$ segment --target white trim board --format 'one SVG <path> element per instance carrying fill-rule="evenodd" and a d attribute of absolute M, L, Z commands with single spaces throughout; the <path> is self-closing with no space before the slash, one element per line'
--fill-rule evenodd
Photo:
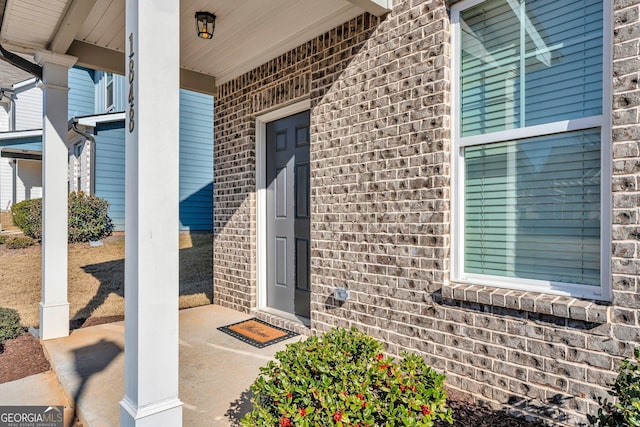
<path fill-rule="evenodd" d="M 104 123 L 119 121 L 123 121 L 126 117 L 125 112 L 118 113 L 114 113 L 98 115 L 82 117 L 77 117 L 78 124 L 89 127 L 96 127 L 97 124 Z"/>
<path fill-rule="evenodd" d="M 0 140 L 7 140 L 18 139 L 42 136 L 42 129 L 36 129 L 34 130 L 16 131 L 4 132 L 0 132 Z"/>
<path fill-rule="evenodd" d="M 266 176 L 266 127 L 267 123 L 299 113 L 311 109 L 311 104 L 309 98 L 264 114 L 256 117 L 256 171 L 256 277 L 257 309 L 261 310 L 267 308 L 267 269 L 266 254 L 267 250 L 266 227 L 266 193 L 267 189 Z"/>

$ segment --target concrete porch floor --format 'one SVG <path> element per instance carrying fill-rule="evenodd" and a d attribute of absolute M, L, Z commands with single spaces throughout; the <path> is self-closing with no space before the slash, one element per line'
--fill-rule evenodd
<path fill-rule="evenodd" d="M 214 305 L 180 311 L 180 398 L 184 404 L 183 426 L 236 426 L 239 420 L 250 407 L 248 389 L 259 373 L 259 367 L 265 365 L 277 351 L 284 349 L 287 343 L 300 340 L 301 336 L 260 349 L 251 346 L 217 330 L 218 327 L 241 321 L 252 316 Z M 75 330 L 69 337 L 44 342 L 44 347 L 53 369 L 67 396 L 75 402 L 76 413 L 86 427 L 119 426 L 119 404 L 124 392 L 124 321 Z"/>

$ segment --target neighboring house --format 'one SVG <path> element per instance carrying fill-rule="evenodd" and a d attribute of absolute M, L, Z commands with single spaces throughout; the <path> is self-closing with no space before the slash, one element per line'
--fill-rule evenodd
<path fill-rule="evenodd" d="M 42 133 L 42 95 L 35 78 L 30 78 L 0 90 L 0 210 L 9 209 L 11 205 L 27 199 L 42 197 L 41 149 Z M 9 66 L 2 65 L 2 71 Z"/>
<path fill-rule="evenodd" d="M 110 204 L 109 213 L 117 230 L 124 231 L 125 168 L 124 157 L 125 126 L 124 122 L 125 92 L 124 77 L 115 74 L 75 67 L 69 70 L 69 95 L 68 112 L 70 120 L 68 137 L 69 151 L 69 191 L 82 191 L 95 194 L 108 200 Z M 8 209 L 13 203 L 42 196 L 41 154 L 42 128 L 42 92 L 35 77 L 6 88 L 3 100 L 10 108 L 0 110 L 6 113 L 0 119 L 0 209 Z M 183 90 L 180 97 L 180 175 L 180 230 L 212 230 L 213 164 L 213 100 L 211 96 Z"/>

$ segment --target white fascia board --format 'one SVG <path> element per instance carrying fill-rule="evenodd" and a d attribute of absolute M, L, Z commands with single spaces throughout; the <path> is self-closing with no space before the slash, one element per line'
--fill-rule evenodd
<path fill-rule="evenodd" d="M 363 9 L 365 11 L 377 16 L 381 16 L 387 13 L 392 9 L 393 5 L 393 0 L 347 0 Z"/>
<path fill-rule="evenodd" d="M 0 132 L 0 141 L 25 138 L 42 136 L 42 129 L 33 129 L 35 130 L 16 131 L 4 132 Z"/>
<path fill-rule="evenodd" d="M 82 117 L 77 117 L 78 124 L 83 126 L 90 127 L 96 127 L 96 125 L 102 123 L 106 123 L 120 121 L 124 121 L 126 116 L 124 111 L 123 112 L 115 113 L 97 115 Z"/>
<path fill-rule="evenodd" d="M 43 155 L 41 151 L 34 150 L 18 149 L 10 147 L 2 147 L 4 148 L 0 148 L 0 153 L 7 153 L 23 155 L 29 155 L 36 156 Z"/>

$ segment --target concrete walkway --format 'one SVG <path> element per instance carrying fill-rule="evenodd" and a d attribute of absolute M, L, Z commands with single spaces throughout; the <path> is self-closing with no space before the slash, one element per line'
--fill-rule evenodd
<path fill-rule="evenodd" d="M 42 373 L 18 380 L 0 384 L 0 403 L 4 406 L 65 406 L 64 417 L 67 426 L 71 425 L 73 414 L 73 408 L 52 371 Z"/>
<path fill-rule="evenodd" d="M 184 402 L 183 426 L 234 426 L 250 407 L 248 389 L 259 373 L 259 367 L 265 365 L 276 352 L 285 348 L 286 343 L 301 340 L 300 336 L 259 350 L 219 331 L 217 327 L 241 321 L 251 316 L 214 305 L 180 311 L 180 399 Z M 119 322 L 75 330 L 69 337 L 44 342 L 44 346 L 54 371 L 67 395 L 75 401 L 77 414 L 86 427 L 119 426 L 119 403 L 124 393 L 124 322 Z"/>

